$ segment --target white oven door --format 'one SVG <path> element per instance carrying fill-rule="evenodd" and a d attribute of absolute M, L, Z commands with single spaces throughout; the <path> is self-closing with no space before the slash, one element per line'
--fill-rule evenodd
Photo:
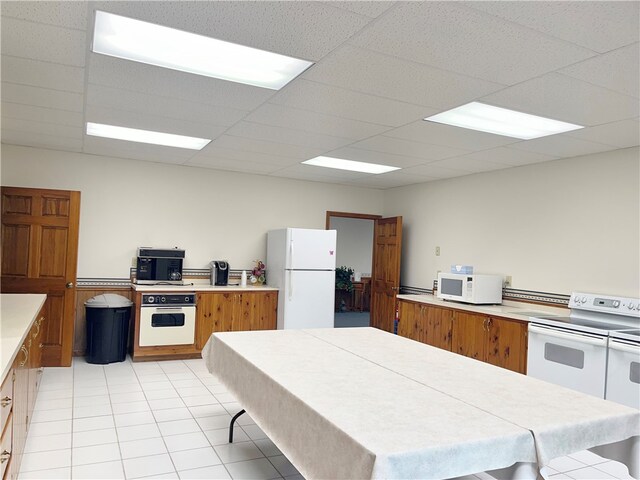
<path fill-rule="evenodd" d="M 604 399 L 607 359 L 607 337 L 581 332 L 572 332 L 547 326 L 530 323 L 528 331 L 528 366 L 527 375 L 599 397 Z"/>
<path fill-rule="evenodd" d="M 609 339 L 609 356 L 606 386 L 606 399 L 640 409 L 640 345 L 629 343 L 615 339 Z"/>
<path fill-rule="evenodd" d="M 195 306 L 187 306 L 185 307 L 141 307 L 140 320 L 139 346 L 187 345 L 195 343 Z"/>

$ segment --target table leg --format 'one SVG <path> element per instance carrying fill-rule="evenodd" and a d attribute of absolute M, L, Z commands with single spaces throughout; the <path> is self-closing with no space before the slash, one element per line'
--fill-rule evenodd
<path fill-rule="evenodd" d="M 243 408 L 242 410 L 237 413 L 231 420 L 230 422 L 229 433 L 229 443 L 233 443 L 233 430 L 235 421 L 243 414 L 246 412 Z"/>

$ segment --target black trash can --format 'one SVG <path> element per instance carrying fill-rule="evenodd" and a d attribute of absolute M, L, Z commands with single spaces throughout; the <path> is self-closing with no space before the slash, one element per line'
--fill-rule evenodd
<path fill-rule="evenodd" d="M 103 294 L 91 298 L 85 302 L 86 312 L 87 342 L 86 359 L 88 363 L 97 364 L 105 364 L 124 361 L 126 359 L 129 324 L 133 302 L 127 298 L 120 295 L 110 294 Z"/>

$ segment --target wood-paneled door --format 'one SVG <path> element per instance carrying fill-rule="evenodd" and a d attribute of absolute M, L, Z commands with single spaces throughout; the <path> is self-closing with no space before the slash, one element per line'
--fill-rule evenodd
<path fill-rule="evenodd" d="M 402 238 L 402 216 L 376 219 L 374 229 L 373 264 L 371 295 L 371 325 L 386 331 L 393 332 L 396 304 L 396 296 L 399 290 Z"/>
<path fill-rule="evenodd" d="M 80 192 L 10 187 L 2 187 L 0 191 L 2 216 L 1 277 L 0 291 L 7 293 L 43 293 L 47 295 L 44 314 L 47 319 L 42 334 L 42 365 L 47 366 L 71 366 L 74 326 L 80 198 Z"/>

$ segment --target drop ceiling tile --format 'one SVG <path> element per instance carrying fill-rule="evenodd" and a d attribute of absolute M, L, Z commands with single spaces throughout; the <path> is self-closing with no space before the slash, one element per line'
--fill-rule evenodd
<path fill-rule="evenodd" d="M 182 99 L 194 102 L 210 104 L 245 111 L 252 110 L 263 103 L 274 94 L 272 90 L 216 79 L 120 59 L 99 54 L 91 53 L 89 59 L 88 80 L 92 84 L 134 91 L 158 96 Z"/>
<path fill-rule="evenodd" d="M 379 164 L 403 168 L 424 163 L 424 159 L 413 157 L 398 155 L 375 151 L 347 147 L 327 152 L 325 155 L 331 157 L 363 162 Z"/>
<path fill-rule="evenodd" d="M 329 5 L 373 18 L 376 18 L 386 11 L 395 4 L 395 2 L 383 1 L 332 1 Z"/>
<path fill-rule="evenodd" d="M 213 142 L 209 144 L 193 157 L 205 162 L 209 159 L 215 160 L 217 158 L 222 158 L 232 160 L 239 163 L 246 162 L 250 162 L 261 163 L 271 165 L 276 165 L 280 167 L 291 165 L 299 162 L 300 160 L 293 158 L 250 151 L 217 147 Z"/>
<path fill-rule="evenodd" d="M 6 102 L 2 102 L 1 109 L 3 117 L 24 120 L 32 122 L 40 122 L 57 124 L 65 126 L 78 127 L 83 127 L 83 114 L 79 112 L 73 112 L 20 104 Z"/>
<path fill-rule="evenodd" d="M 363 178 L 370 174 L 361 173 L 302 164 L 298 164 L 281 169 L 273 173 L 272 176 L 305 180 L 334 183 L 341 183 Z"/>
<path fill-rule="evenodd" d="M 302 74 L 303 78 L 352 90 L 413 104 L 428 106 L 438 109 L 450 108 L 502 89 L 503 85 L 459 74 L 352 46 L 345 45 Z"/>
<path fill-rule="evenodd" d="M 34 22 L 76 29 L 83 30 L 87 27 L 87 2 L 59 1 L 6 1 L 1 3 L 1 9 L 2 17 L 11 17 Z"/>
<path fill-rule="evenodd" d="M 419 159 L 432 161 L 461 155 L 470 152 L 468 150 L 418 142 L 383 135 L 380 135 L 352 144 L 351 147 L 361 149 L 419 158 Z"/>
<path fill-rule="evenodd" d="M 58 136 L 74 139 L 81 139 L 83 134 L 83 130 L 81 125 L 75 126 L 71 126 L 53 123 L 48 123 L 19 119 L 6 117 L 3 110 L 2 121 L 2 127 L 12 131 L 17 131 L 39 135 Z"/>
<path fill-rule="evenodd" d="M 466 6 L 483 11 L 500 18 L 523 25 L 544 33 L 588 48 L 598 52 L 605 52 L 638 41 L 640 11 L 638 2 L 620 2 L 598 1 L 584 2 L 559 1 L 536 2 L 501 1 L 487 1 L 485 2 L 465 2 Z"/>
<path fill-rule="evenodd" d="M 222 158 L 201 157 L 200 155 L 197 155 L 185 163 L 185 165 L 239 172 L 257 174 L 270 174 L 282 168 L 282 166 L 266 164 L 261 162 L 244 161 L 240 162 L 232 159 Z"/>
<path fill-rule="evenodd" d="M 85 73 L 84 68 L 57 64 L 22 58 L 3 55 L 1 64 L 2 76 L 3 81 L 17 84 L 21 84 L 64 91 L 80 93 L 84 93 L 84 81 Z"/>
<path fill-rule="evenodd" d="M 292 158 L 301 161 L 313 158 L 324 153 L 325 149 L 309 148 L 266 141 L 232 136 L 228 135 L 222 135 L 209 144 L 213 148 L 221 148 L 251 152 L 262 153 L 269 155 Z"/>
<path fill-rule="evenodd" d="M 2 82 L 1 95 L 3 102 L 8 102 L 76 112 L 83 112 L 83 95 L 81 94 L 48 89 Z"/>
<path fill-rule="evenodd" d="M 308 60 L 318 60 L 349 38 L 370 22 L 370 18 L 343 10 L 334 8 L 324 2 L 238 2 L 232 1 L 210 2 L 109 2 L 94 2 L 94 8 L 111 12 L 154 23 L 204 35 L 281 54 L 288 55 Z"/>
<path fill-rule="evenodd" d="M 637 117 L 640 112 L 640 103 L 637 98 L 630 97 L 580 80 L 556 73 L 550 73 L 484 97 L 480 101 L 490 104 L 532 114 L 586 126 L 597 125 L 614 121 Z"/>
<path fill-rule="evenodd" d="M 147 114 L 143 112 L 133 112 L 120 110 L 111 108 L 87 105 L 85 118 L 87 122 L 101 123 L 109 125 L 114 125 L 153 131 L 204 138 L 212 140 L 220 135 L 225 131 L 227 127 L 211 125 L 187 120 Z"/>
<path fill-rule="evenodd" d="M 75 30 L 30 22 L 7 17 L 3 17 L 1 33 L 1 51 L 3 55 L 8 55 L 27 58 L 80 67 L 84 66 L 86 53 L 85 31 Z"/>
<path fill-rule="evenodd" d="M 537 163 L 553 160 L 559 158 L 559 156 L 550 155 L 526 151 L 508 147 L 499 147 L 497 148 L 471 153 L 464 156 L 467 160 L 478 162 L 485 162 L 515 166 Z"/>
<path fill-rule="evenodd" d="M 272 103 L 350 119 L 397 127 L 431 114 L 436 114 L 437 110 L 423 106 L 406 103 L 374 95 L 370 95 L 333 86 L 302 79 L 298 79 L 274 96 L 269 102 Z"/>
<path fill-rule="evenodd" d="M 18 131 L 8 130 L 3 124 L 0 135 L 2 139 L 2 143 L 27 146 L 74 152 L 80 152 L 82 148 L 82 140 L 77 138 L 70 138 L 58 136 L 54 136 L 39 134 L 32 132 Z"/>
<path fill-rule="evenodd" d="M 621 148 L 625 148 L 640 145 L 640 125 L 637 119 L 627 120 L 600 125 L 566 133 L 565 135 L 579 139 L 592 141 Z"/>
<path fill-rule="evenodd" d="M 386 136 L 454 148 L 463 149 L 470 151 L 478 151 L 514 143 L 519 142 L 519 139 L 486 133 L 468 129 L 446 125 L 428 121 L 421 120 L 385 133 Z"/>
<path fill-rule="evenodd" d="M 603 87 L 627 95 L 640 98 L 640 42 L 600 55 L 571 66 L 560 69 L 559 73 Z"/>
<path fill-rule="evenodd" d="M 503 84 L 511 85 L 593 56 L 593 51 L 558 40 L 530 29 L 460 5 L 455 2 L 403 2 L 360 34 L 351 40 L 354 45 L 424 64 Z"/>
<path fill-rule="evenodd" d="M 451 178 L 466 175 L 472 173 L 469 172 L 436 166 L 432 164 L 427 164 L 403 169 L 403 173 L 409 175 L 415 175 L 438 179 Z"/>
<path fill-rule="evenodd" d="M 496 170 L 507 168 L 509 167 L 504 164 L 493 163 L 491 162 L 466 156 L 462 156 L 460 157 L 450 158 L 431 163 L 430 165 L 436 167 L 440 167 L 452 170 L 457 170 L 475 173 Z"/>
<path fill-rule="evenodd" d="M 268 103 L 248 114 L 245 120 L 257 123 L 301 130 L 308 132 L 356 140 L 379 134 L 390 128 L 385 126 L 332 116 L 310 111 L 298 109 Z"/>
<path fill-rule="evenodd" d="M 565 135 L 555 135 L 546 137 L 520 142 L 512 146 L 511 148 L 561 157 L 561 158 L 577 156 L 613 150 L 615 147 L 603 144 L 582 140 Z"/>
<path fill-rule="evenodd" d="M 85 135 L 84 140 L 83 152 L 93 154 L 129 159 L 150 161 L 160 163 L 183 164 L 194 155 L 196 151 L 181 148 L 169 147 L 110 139 Z"/>
<path fill-rule="evenodd" d="M 432 177 L 424 177 L 416 175 L 411 175 L 401 172 L 390 172 L 385 174 L 375 175 L 371 175 L 364 178 L 347 182 L 351 185 L 380 189 L 386 189 L 399 187 L 431 181 L 436 179 Z"/>
<path fill-rule="evenodd" d="M 246 113 L 245 111 L 224 107 L 193 102 L 174 98 L 164 97 L 91 84 L 87 88 L 87 105 L 118 109 L 119 110 L 180 119 L 195 122 L 201 122 L 208 125 L 229 126 L 240 120 Z"/>
<path fill-rule="evenodd" d="M 306 132 L 305 131 L 293 129 L 242 121 L 228 129 L 227 134 L 233 136 L 244 137 L 293 145 L 316 147 L 322 149 L 331 150 L 352 143 L 352 140 L 343 138 Z"/>

